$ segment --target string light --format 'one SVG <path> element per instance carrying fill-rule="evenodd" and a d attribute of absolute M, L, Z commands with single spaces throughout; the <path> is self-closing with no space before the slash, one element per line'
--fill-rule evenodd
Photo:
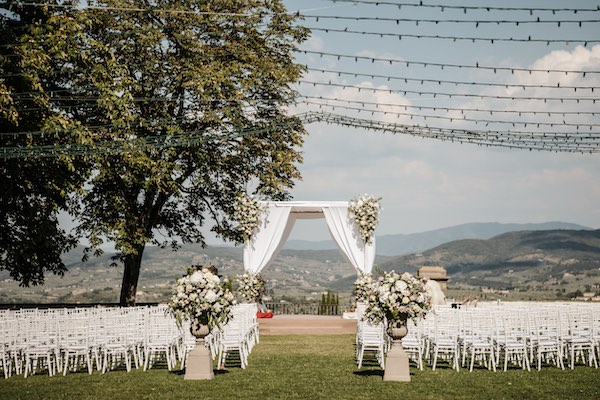
<path fill-rule="evenodd" d="M 298 97 L 298 101 L 304 101 L 301 99 L 312 99 L 341 102 L 351 104 L 370 105 L 390 107 L 397 107 L 406 109 L 429 110 L 439 110 L 449 112 L 449 111 L 466 112 L 476 112 L 490 114 L 490 115 L 499 114 L 535 115 L 560 116 L 575 115 L 580 116 L 595 116 L 600 113 L 600 112 L 586 111 L 552 111 L 530 110 L 522 109 L 524 110 L 498 109 L 470 108 L 463 107 L 461 108 L 456 108 L 441 106 L 430 106 L 410 104 L 387 103 L 379 102 L 373 102 L 358 100 L 352 100 L 321 96 L 309 96 L 303 95 Z"/>
<path fill-rule="evenodd" d="M 596 153 L 600 152 L 600 132 L 592 132 L 583 134 L 578 132 L 564 133 L 500 131 L 494 130 L 473 130 L 410 125 L 365 119 L 330 113 L 320 112 L 299 113 L 298 117 L 306 123 L 318 123 L 318 122 L 387 133 L 402 134 L 425 138 L 490 146 L 558 152 L 569 152 Z"/>
<path fill-rule="evenodd" d="M 499 11 L 526 11 L 530 14 L 537 12 L 550 12 L 554 13 L 563 12 L 571 12 L 575 14 L 583 12 L 596 12 L 600 11 L 600 6 L 596 6 L 596 8 L 554 8 L 532 7 L 509 7 L 487 6 L 450 5 L 446 4 L 426 4 L 421 1 L 418 3 L 409 3 L 375 0 L 371 1 L 367 0 L 328 0 L 334 3 L 351 3 L 355 5 L 359 4 L 380 6 L 382 5 L 398 7 L 400 9 L 405 7 L 424 8 L 439 8 L 442 12 L 447 9 L 454 10 L 459 10 L 464 12 L 477 10 L 490 12 Z"/>
<path fill-rule="evenodd" d="M 0 159 L 31 158 L 39 157 L 43 158 L 69 156 L 76 157 L 90 155 L 119 154 L 157 149 L 198 146 L 206 143 L 213 142 L 217 144 L 250 136 L 260 136 L 267 132 L 275 131 L 283 129 L 298 129 L 302 127 L 302 123 L 298 118 L 284 122 L 273 120 L 261 128 L 251 127 L 231 127 L 221 130 L 216 129 L 189 131 L 166 135 L 155 135 L 138 138 L 118 139 L 98 141 L 91 144 L 77 143 L 60 143 L 48 145 L 10 146 L 0 147 Z"/>
<path fill-rule="evenodd" d="M 342 29 L 332 28 L 311 27 L 307 26 L 311 31 L 318 31 L 326 33 L 331 33 L 354 34 L 383 37 L 393 37 L 402 40 L 403 38 L 420 39 L 428 39 L 458 41 L 466 41 L 474 43 L 479 42 L 484 42 L 492 44 L 499 42 L 519 42 L 542 43 L 549 45 L 553 43 L 562 43 L 566 44 L 579 43 L 586 47 L 590 44 L 600 43 L 600 39 L 537 39 L 530 36 L 526 38 L 506 38 L 496 37 L 492 38 L 486 37 L 447 36 L 441 35 L 417 34 L 407 33 L 399 33 L 381 32 L 352 30 L 347 28 Z"/>
<path fill-rule="evenodd" d="M 403 112 L 375 109 L 371 109 L 363 107 L 356 107 L 309 101 L 302 101 L 303 104 L 320 106 L 318 108 L 325 107 L 333 109 L 342 109 L 352 111 L 363 112 L 373 114 L 393 115 L 397 117 L 403 116 L 410 117 L 411 120 L 415 118 L 424 120 L 433 119 L 445 120 L 451 122 L 472 122 L 476 124 L 506 124 L 514 126 L 521 126 L 526 127 L 530 126 L 543 127 L 555 127 L 559 126 L 574 127 L 578 130 L 581 128 L 587 128 L 591 129 L 596 127 L 600 127 L 600 124 L 572 123 L 564 121 L 558 122 L 531 121 L 494 120 L 482 118 L 477 119 L 468 117 L 464 114 L 459 117 L 455 116 L 448 116 L 428 114 L 427 115 Z"/>
<path fill-rule="evenodd" d="M 70 4 L 59 4 L 30 2 L 24 2 L 19 4 L 19 6 L 24 6 L 46 8 L 70 9 L 79 10 L 101 10 L 112 11 L 135 12 L 150 12 L 157 13 L 180 14 L 186 14 L 212 16 L 239 17 L 257 17 L 259 14 L 238 13 L 191 10 L 154 7 L 140 8 L 142 7 L 119 7 L 103 5 L 101 6 L 96 6 L 88 4 L 81 6 Z M 268 14 L 263 12 L 259 15 L 277 15 L 277 13 L 270 13 Z"/>
<path fill-rule="evenodd" d="M 372 74 L 333 70 L 314 68 L 308 67 L 307 70 L 317 72 L 334 74 L 340 76 L 367 77 L 373 79 L 377 78 L 389 81 L 394 80 L 403 81 L 406 83 L 411 82 L 430 83 L 456 85 L 500 87 L 509 88 L 539 88 L 560 89 L 587 90 L 593 91 L 600 88 L 596 86 L 577 86 L 561 85 L 558 83 L 555 85 L 541 85 L 501 83 L 483 82 L 475 82 L 433 79 L 400 77 L 396 76 Z"/>
<path fill-rule="evenodd" d="M 104 141 L 90 145 L 72 144 L 20 147 L 0 147 L 0 158 L 57 157 L 68 155 L 77 156 L 96 154 L 114 154 L 165 148 L 194 146 L 212 140 L 230 140 L 251 135 L 259 135 L 265 132 L 287 128 L 299 128 L 300 124 L 325 123 L 382 132 L 411 135 L 419 137 L 481 145 L 563 152 L 584 152 L 595 153 L 600 152 L 600 132 L 591 132 L 583 134 L 579 132 L 530 132 L 487 130 L 473 130 L 401 124 L 358 118 L 323 112 L 309 112 L 296 115 L 297 120 L 289 122 L 274 121 L 266 127 L 238 129 L 233 128 L 224 132 L 193 131 L 174 135 L 160 135 L 132 140 L 120 141 Z"/>
<path fill-rule="evenodd" d="M 490 24 L 496 25 L 507 24 L 518 26 L 528 24 L 553 24 L 560 27 L 563 24 L 576 24 L 579 28 L 585 23 L 599 23 L 600 19 L 581 19 L 559 20 L 544 20 L 539 18 L 524 20 L 503 20 L 499 19 L 489 20 L 439 19 L 407 18 L 379 17 L 366 17 L 362 16 L 356 17 L 341 16 L 321 15 L 312 15 L 300 14 L 304 19 L 314 19 L 317 23 L 321 20 L 336 20 L 343 21 L 348 20 L 352 21 L 391 22 L 396 24 L 405 23 L 413 23 L 417 26 L 422 23 L 440 24 L 441 23 L 469 24 L 478 27 L 479 25 Z"/>
<path fill-rule="evenodd" d="M 475 65 L 459 64 L 443 63 L 429 62 L 383 58 L 355 55 L 349 55 L 300 49 L 299 52 L 306 54 L 311 54 L 323 57 L 330 57 L 338 59 L 350 59 L 356 62 L 361 61 L 367 61 L 371 63 L 380 62 L 391 64 L 404 65 L 408 67 L 411 65 L 419 65 L 425 67 L 431 66 L 438 67 L 442 70 L 446 68 L 469 69 L 478 69 L 493 70 L 495 74 L 498 71 L 510 72 L 512 75 L 514 72 L 539 73 L 544 73 L 577 74 L 584 77 L 589 74 L 600 74 L 600 70 L 576 70 L 542 69 L 535 69 L 516 67 L 488 66 L 477 63 Z"/>
<path fill-rule="evenodd" d="M 353 89 L 359 92 L 363 91 L 375 93 L 379 92 L 391 94 L 400 94 L 404 95 L 411 94 L 415 94 L 420 96 L 445 97 L 449 98 L 464 97 L 469 97 L 483 99 L 508 100 L 520 100 L 541 101 L 546 102 L 550 101 L 555 102 L 574 102 L 579 103 L 584 101 L 588 101 L 595 104 L 600 98 L 586 97 L 545 97 L 523 96 L 512 96 L 490 95 L 467 93 L 455 93 L 424 91 L 417 91 L 405 89 L 392 89 L 361 86 L 331 82 L 321 82 L 300 80 L 298 83 L 315 86 L 328 86 L 342 88 L 342 90 Z"/>

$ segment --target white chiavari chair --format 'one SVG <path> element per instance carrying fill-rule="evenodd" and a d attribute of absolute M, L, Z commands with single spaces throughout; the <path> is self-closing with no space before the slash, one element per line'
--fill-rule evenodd
<path fill-rule="evenodd" d="M 562 342 L 560 332 L 560 324 L 559 317 L 557 312 L 548 311 L 540 312 L 534 314 L 530 320 L 532 323 L 532 337 L 531 341 L 533 350 L 533 355 L 537 363 L 537 370 L 541 370 L 542 364 L 551 362 L 559 368 L 564 369 L 563 358 L 563 353 Z"/>
<path fill-rule="evenodd" d="M 362 367 L 365 352 L 372 353 L 380 366 L 385 369 L 386 334 L 385 332 L 384 323 L 372 324 L 367 321 L 359 321 L 358 324 L 356 343 L 357 343 L 356 353 L 357 365 L 359 369 Z"/>
<path fill-rule="evenodd" d="M 447 361 L 452 368 L 459 371 L 459 356 L 460 358 L 458 339 L 458 334 L 459 328 L 457 315 L 457 311 L 449 309 L 442 310 L 438 309 L 436 315 L 434 315 L 434 322 L 433 331 L 429 338 L 429 344 L 430 348 L 429 352 L 432 369 L 435 370 L 439 360 Z"/>
<path fill-rule="evenodd" d="M 495 323 L 494 342 L 496 359 L 498 363 L 503 362 L 503 370 L 506 371 L 509 364 L 515 364 L 524 369 L 530 371 L 529 352 L 527 345 L 528 329 L 526 318 L 520 311 L 516 310 L 494 318 Z"/>
<path fill-rule="evenodd" d="M 172 370 L 175 366 L 177 359 L 177 342 L 181 336 L 173 318 L 167 316 L 164 309 L 157 309 L 149 309 L 146 318 L 146 333 L 143 345 L 144 351 L 144 370 L 151 368 L 158 359 L 162 358 L 166 361 L 168 370 Z"/>
<path fill-rule="evenodd" d="M 410 318 L 407 322 L 408 333 L 401 341 L 402 346 L 409 358 L 416 363 L 417 367 L 421 370 L 423 370 L 424 341 L 423 336 L 423 324 L 415 324 Z"/>
<path fill-rule="evenodd" d="M 462 360 L 469 359 L 469 371 L 472 372 L 476 360 L 487 368 L 496 372 L 496 364 L 495 351 L 493 341 L 493 316 L 486 313 L 468 312 L 463 319 L 465 336 L 461 339 L 463 352 L 462 355 Z"/>
<path fill-rule="evenodd" d="M 69 371 L 76 371 L 83 364 L 87 367 L 88 373 L 91 374 L 93 370 L 93 360 L 92 347 L 90 346 L 89 317 L 81 312 L 76 315 L 71 314 L 59 318 L 58 329 L 58 346 L 60 350 L 61 368 L 64 376 Z"/>
<path fill-rule="evenodd" d="M 569 363 L 570 368 L 574 369 L 575 364 L 580 360 L 589 366 L 598 367 L 595 351 L 595 342 L 593 330 L 592 316 L 589 310 L 581 309 L 574 309 L 572 313 L 570 311 L 566 317 L 568 320 L 568 329 L 566 335 L 563 331 L 562 337 Z"/>

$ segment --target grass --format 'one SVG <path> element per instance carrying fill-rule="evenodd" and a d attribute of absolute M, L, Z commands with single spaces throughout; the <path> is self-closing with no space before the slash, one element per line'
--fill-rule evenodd
<path fill-rule="evenodd" d="M 576 367 L 574 371 L 547 367 L 529 372 L 516 369 L 495 373 L 485 369 L 456 371 L 444 366 L 432 371 L 428 367 L 422 372 L 411 366 L 412 382 L 382 382 L 383 371 L 372 363 L 358 371 L 354 359 L 354 335 L 320 336 L 262 336 L 260 343 L 253 350 L 246 370 L 230 366 L 226 371 L 216 371 L 214 379 L 209 381 L 184 381 L 182 372 L 158 368 L 147 371 L 134 370 L 130 373 L 123 371 L 112 371 L 105 374 L 70 373 L 66 376 L 35 375 L 26 379 L 21 376 L 14 376 L 6 380 L 0 379 L 0 399 L 78 399 L 233 399 L 398 399 L 564 399 L 600 399 L 600 370 L 583 366 Z"/>

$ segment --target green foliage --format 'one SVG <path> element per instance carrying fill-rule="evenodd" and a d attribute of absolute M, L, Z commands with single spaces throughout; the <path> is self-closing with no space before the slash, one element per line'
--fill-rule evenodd
<path fill-rule="evenodd" d="M 326 293 L 322 293 L 321 300 L 319 304 L 318 313 L 320 315 L 337 315 L 339 310 L 339 295 L 328 290 Z"/>
<path fill-rule="evenodd" d="M 18 53 L 24 77 L 35 90 L 35 106 L 58 111 L 42 116 L 39 129 L 56 137 L 72 139 L 71 151 L 62 146 L 48 150 L 55 156 L 82 155 L 91 168 L 81 201 L 79 233 L 88 237 L 92 248 L 98 249 L 105 240 L 113 241 L 125 266 L 121 302 L 134 303 L 143 251 L 147 243 L 175 248 L 181 243 L 205 243 L 201 229 L 208 217 L 215 221 L 214 231 L 225 238 L 237 241 L 241 239 L 230 223 L 235 195 L 251 186 L 268 198 L 285 199 L 299 174 L 297 164 L 302 161 L 300 150 L 305 132 L 299 119 L 285 115 L 285 107 L 295 99 L 291 86 L 300 76 L 304 68 L 294 62 L 292 53 L 296 45 L 307 37 L 309 31 L 295 24 L 296 16 L 288 14 L 279 0 L 217 0 L 209 2 L 194 0 L 171 0 L 159 2 L 106 0 L 86 2 L 81 6 L 50 8 L 42 25 L 29 25 L 19 39 Z M 10 104 L 17 95 L 13 94 L 4 104 Z M 60 84 L 61 90 L 52 92 Z"/>
<path fill-rule="evenodd" d="M 60 228 L 58 222 L 58 212 L 72 210 L 75 205 L 70 196 L 78 190 L 86 174 L 86 163 L 67 156 L 59 157 L 38 157 L 16 158 L 0 157 L 0 270 L 7 270 L 14 279 L 24 286 L 43 284 L 46 271 L 62 276 L 67 269 L 60 256 L 77 244 L 76 237 Z M 15 6 L 9 2 L 0 5 L 0 147 L 14 153 L 33 145 L 49 149 L 56 145 L 65 145 L 73 142 L 73 135 L 77 130 L 76 123 L 63 115 L 49 104 L 47 89 L 57 92 L 65 90 L 65 83 L 57 79 L 45 88 L 41 83 L 51 75 L 43 68 L 37 75 L 31 74 L 30 67 L 32 63 L 50 64 L 46 59 L 52 55 L 54 47 L 50 49 L 48 54 L 34 53 L 23 53 L 23 38 L 36 29 L 36 24 L 45 24 L 51 16 L 46 9 L 28 5 Z M 64 133 L 56 136 L 50 132 L 59 126 Z M 32 132 L 24 136 L 23 131 Z"/>

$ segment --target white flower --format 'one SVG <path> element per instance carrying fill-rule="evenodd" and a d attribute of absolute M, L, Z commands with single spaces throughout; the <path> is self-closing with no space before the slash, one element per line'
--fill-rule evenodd
<path fill-rule="evenodd" d="M 240 193 L 237 197 L 234 207 L 233 219 L 238 223 L 237 229 L 241 232 L 245 242 L 252 241 L 252 236 L 259 225 L 261 220 L 261 214 L 267 209 L 259 203 L 254 197 L 251 197 L 244 193 Z"/>
<path fill-rule="evenodd" d="M 190 275 L 189 278 L 190 283 L 195 284 L 197 284 L 201 282 L 204 278 L 204 274 L 200 271 L 197 271 Z"/>
<path fill-rule="evenodd" d="M 237 283 L 238 287 L 237 292 L 243 299 L 249 302 L 260 302 L 266 291 L 265 286 L 265 282 L 260 274 L 254 275 L 248 274 L 246 273 L 237 277 Z"/>
<path fill-rule="evenodd" d="M 220 324 L 226 322 L 230 317 L 230 311 L 233 304 L 233 296 L 229 290 L 222 284 L 219 277 L 206 268 L 204 268 L 200 271 L 195 271 L 184 277 L 177 280 L 174 292 L 169 303 L 169 307 L 172 313 L 177 317 L 177 321 L 181 323 L 183 319 L 190 318 L 201 318 L 206 319 L 211 326 Z"/>
<path fill-rule="evenodd" d="M 349 212 L 353 217 L 358 229 L 359 233 L 365 244 L 371 244 L 373 241 L 373 236 L 375 228 L 378 222 L 378 215 L 380 211 L 379 201 L 382 199 L 373 196 L 365 194 L 354 198 L 349 203 Z"/>
<path fill-rule="evenodd" d="M 362 291 L 367 290 L 369 294 L 363 297 L 363 301 L 367 303 L 365 318 L 374 323 L 379 323 L 385 319 L 392 320 L 400 318 L 403 315 L 414 320 L 424 317 L 430 307 L 428 296 L 423 283 L 418 279 L 408 273 L 400 275 L 393 271 L 386 273 L 375 280 L 370 276 L 360 276 L 355 283 L 355 287 L 358 300 L 358 293 L 362 293 L 357 286 L 364 285 Z"/>
<path fill-rule="evenodd" d="M 206 301 L 210 303 L 214 303 L 217 299 L 218 298 L 217 293 L 216 293 L 212 290 L 208 290 L 205 295 L 204 297 Z"/>

